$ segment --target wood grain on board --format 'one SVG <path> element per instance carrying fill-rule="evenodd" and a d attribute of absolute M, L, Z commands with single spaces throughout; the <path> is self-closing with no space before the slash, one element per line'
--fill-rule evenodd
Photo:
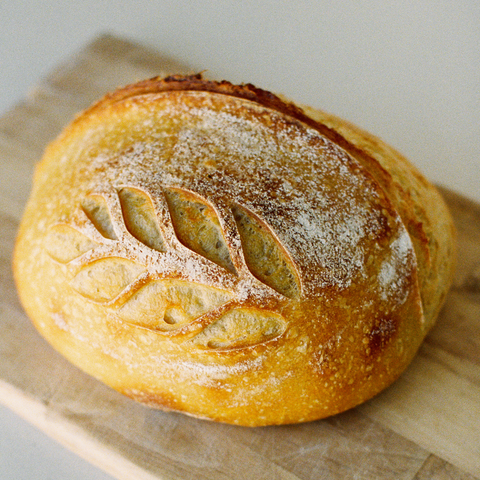
<path fill-rule="evenodd" d="M 459 260 L 455 282 L 437 324 L 429 335 L 412 364 L 397 382 L 370 402 L 343 414 L 321 421 L 298 425 L 250 429 L 197 420 L 180 414 L 155 411 L 137 404 L 82 373 L 57 354 L 34 330 L 18 302 L 11 272 L 11 258 L 16 231 L 30 188 L 33 169 L 45 146 L 78 111 L 117 86 L 153 76 L 190 71 L 185 67 L 144 47 L 104 34 L 62 64 L 34 89 L 24 101 L 0 119 L 0 295 L 0 401 L 80 455 L 120 479 L 217 480 L 258 479 L 303 480 L 340 479 L 480 479 L 480 206 L 449 191 L 443 191 L 457 224 L 459 245 Z"/>

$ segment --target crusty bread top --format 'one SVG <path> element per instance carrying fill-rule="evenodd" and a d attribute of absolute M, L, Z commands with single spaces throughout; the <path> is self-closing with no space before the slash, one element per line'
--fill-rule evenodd
<path fill-rule="evenodd" d="M 452 269 L 453 232 L 448 214 L 436 190 L 401 156 L 365 132 L 322 112 L 303 109 L 255 87 L 205 81 L 199 76 L 147 80 L 112 93 L 80 115 L 48 149 L 37 169 L 33 191 L 21 228 L 15 256 L 16 277 L 23 304 L 43 335 L 74 363 L 122 392 L 147 403 L 233 423 L 252 425 L 309 420 L 336 413 L 364 401 L 392 382 L 408 364 L 431 325 L 449 285 Z"/>
<path fill-rule="evenodd" d="M 445 295 L 452 280 L 453 270 L 450 266 L 455 255 L 454 248 L 455 233 L 448 209 L 440 194 L 412 164 L 397 151 L 377 137 L 340 118 L 326 112 L 303 105 L 298 105 L 287 99 L 258 88 L 251 84 L 235 85 L 227 81 L 217 82 L 203 79 L 201 74 L 187 76 L 181 75 L 173 75 L 166 78 L 157 77 L 130 85 L 108 94 L 84 113 L 89 113 L 132 97 L 167 91 L 199 91 L 217 93 L 249 100 L 292 117 L 313 128 L 344 150 L 362 164 L 381 186 L 385 194 L 390 198 L 401 217 L 410 235 L 417 256 L 422 300 L 425 313 L 425 327 L 427 331 L 432 327 L 441 307 Z"/>

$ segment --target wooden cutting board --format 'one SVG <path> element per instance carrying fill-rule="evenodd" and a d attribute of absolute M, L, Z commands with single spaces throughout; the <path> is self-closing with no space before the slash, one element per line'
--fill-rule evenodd
<path fill-rule="evenodd" d="M 0 401 L 77 453 L 120 479 L 236 480 L 241 479 L 309 480 L 334 479 L 480 479 L 480 206 L 451 192 L 443 191 L 458 226 L 460 257 L 455 282 L 439 320 L 410 367 L 394 385 L 371 401 L 353 410 L 326 420 L 299 425 L 250 429 L 206 422 L 178 414 L 155 411 L 139 405 L 83 374 L 53 351 L 31 326 L 17 299 L 11 272 L 11 258 L 15 234 L 30 189 L 33 167 L 45 146 L 71 118 L 73 114 L 116 86 L 156 75 L 187 71 L 185 67 L 145 48 L 111 36 L 101 36 L 61 65 L 19 105 L 0 119 L 0 219 L 1 225 L 0 262 Z"/>

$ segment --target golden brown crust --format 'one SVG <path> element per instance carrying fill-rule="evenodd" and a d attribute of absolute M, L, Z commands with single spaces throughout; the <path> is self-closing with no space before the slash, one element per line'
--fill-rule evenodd
<path fill-rule="evenodd" d="M 431 328 L 439 312 L 446 294 L 453 278 L 455 255 L 455 231 L 449 211 L 441 195 L 407 159 L 380 139 L 348 122 L 328 113 L 304 107 L 306 113 L 343 135 L 369 156 L 371 164 L 375 163 L 381 167 L 383 172 L 382 186 L 386 191 L 390 192 L 412 239 L 418 261 L 422 298 L 424 305 L 427 331 Z"/>
<path fill-rule="evenodd" d="M 335 414 L 367 400 L 394 381 L 412 359 L 441 306 L 452 275 L 453 226 L 436 190 L 402 157 L 373 136 L 331 115 L 299 107 L 255 86 L 206 81 L 197 75 L 150 79 L 113 92 L 82 113 L 47 150 L 36 172 L 33 191 L 22 222 L 14 258 L 15 275 L 22 302 L 40 332 L 73 363 L 126 395 L 153 406 L 220 421 L 252 426 L 307 421 Z"/>
<path fill-rule="evenodd" d="M 451 283 L 451 278 L 444 280 L 446 273 L 438 275 L 432 267 L 437 262 L 432 262 L 431 256 L 449 259 L 453 256 L 453 242 L 451 237 L 455 235 L 447 207 L 436 189 L 401 155 L 381 140 L 346 121 L 325 112 L 296 104 L 269 92 L 258 88 L 251 84 L 235 85 L 227 81 L 216 82 L 203 79 L 201 74 L 187 76 L 173 75 L 165 78 L 155 77 L 126 87 L 106 96 L 91 108 L 96 109 L 136 96 L 167 91 L 206 91 L 246 99 L 288 115 L 312 127 L 363 164 L 394 202 L 410 234 L 420 266 L 420 282 L 422 286 L 422 297 L 427 311 L 433 310 L 427 317 L 427 331 L 432 325 L 447 290 L 440 285 Z M 436 222 L 435 218 L 447 218 L 446 222 Z M 440 237 L 445 237 L 439 243 L 434 239 Z M 435 209 L 436 215 L 430 214 Z M 430 294 L 423 294 L 428 290 Z M 448 233 L 444 234 L 446 228 Z"/>

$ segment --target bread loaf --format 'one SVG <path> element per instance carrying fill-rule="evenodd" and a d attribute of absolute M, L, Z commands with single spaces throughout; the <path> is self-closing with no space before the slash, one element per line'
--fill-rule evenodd
<path fill-rule="evenodd" d="M 79 368 L 127 396 L 151 406 L 233 424 L 255 426 L 309 421 L 336 414 L 366 401 L 392 383 L 409 364 L 435 320 L 451 282 L 454 262 L 454 231 L 451 219 L 439 193 L 405 158 L 377 138 L 332 115 L 295 104 L 253 86 L 207 81 L 197 75 L 150 79 L 115 91 L 79 115 L 47 149 L 36 169 L 33 190 L 22 221 L 15 250 L 14 269 L 21 301 L 36 327 L 52 346 Z"/>

